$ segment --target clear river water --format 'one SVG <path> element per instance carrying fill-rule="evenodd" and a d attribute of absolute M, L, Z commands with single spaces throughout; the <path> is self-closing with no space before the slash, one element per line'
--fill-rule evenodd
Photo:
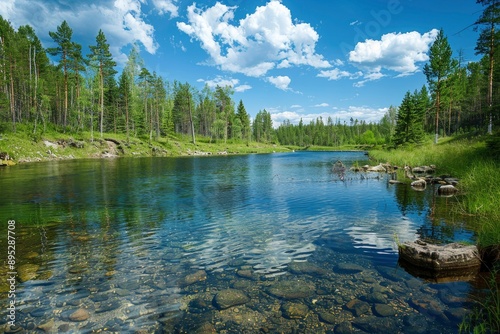
<path fill-rule="evenodd" d="M 435 196 L 433 187 L 419 193 L 406 185 L 391 185 L 389 174 L 345 172 L 344 176 L 331 170 L 335 162 L 341 160 L 348 168 L 354 164 L 365 164 L 367 159 L 363 152 L 295 152 L 260 155 L 171 158 L 135 158 L 63 161 L 27 164 L 0 170 L 0 214 L 2 234 L 0 248 L 4 264 L 0 270 L 0 277 L 9 277 L 8 272 L 15 271 L 15 324 L 29 332 L 206 333 L 456 333 L 461 320 L 472 308 L 479 289 L 473 281 L 452 280 L 440 283 L 416 277 L 399 265 L 396 241 L 423 239 L 435 242 L 474 241 L 474 234 L 466 222 L 449 213 L 452 199 Z M 10 283 L 3 279 L 0 283 L 0 326 L 8 325 Z M 15 227 L 15 266 L 7 267 L 8 226 Z"/>

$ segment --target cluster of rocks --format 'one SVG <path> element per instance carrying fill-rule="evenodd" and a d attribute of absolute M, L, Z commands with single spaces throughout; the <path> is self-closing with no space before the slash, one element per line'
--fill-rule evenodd
<path fill-rule="evenodd" d="M 211 152 L 197 151 L 199 150 L 191 151 L 189 148 L 186 153 L 187 155 L 192 156 L 208 156 L 213 154 Z"/>
<path fill-rule="evenodd" d="M 403 168 L 405 175 L 405 177 L 411 180 L 410 184 L 413 189 L 419 191 L 425 190 L 429 184 L 436 185 L 436 194 L 439 196 L 451 196 L 456 195 L 459 191 L 457 187 L 459 180 L 447 175 L 435 176 L 436 168 L 435 164 L 428 166 L 420 166 L 414 167 L 406 166 Z M 355 166 L 351 167 L 350 170 L 356 172 L 367 172 L 392 174 L 394 177 L 388 181 L 391 184 L 400 184 L 405 183 L 396 179 L 397 176 L 396 171 L 402 169 L 397 166 L 394 166 L 388 163 L 382 163 L 375 166 L 366 165 L 361 167 Z"/>
<path fill-rule="evenodd" d="M 127 280 L 110 281 L 104 280 L 94 286 L 87 288 L 69 289 L 61 284 L 61 288 L 53 291 L 36 305 L 20 305 L 18 326 L 13 328 L 6 324 L 2 325 L 4 332 L 33 331 L 47 332 L 100 331 L 146 333 L 150 332 L 193 333 L 240 332 L 285 333 L 304 332 L 327 333 L 372 333 L 391 332 L 422 333 L 432 328 L 445 334 L 469 312 L 470 301 L 443 286 L 431 286 L 405 273 L 389 267 L 375 267 L 368 260 L 360 263 L 351 263 L 349 254 L 336 254 L 337 264 L 331 264 L 332 250 L 326 249 L 305 262 L 291 262 L 285 275 L 271 278 L 256 274 L 251 266 L 239 262 L 233 271 L 211 272 L 196 270 L 179 275 L 175 283 L 164 279 L 170 275 L 155 275 L 155 269 L 148 266 L 140 269 L 143 278 L 137 279 L 136 273 Z M 83 262 L 68 269 L 68 275 L 84 281 L 94 271 Z M 27 280 L 40 279 L 36 274 L 38 268 L 26 267 Z M 32 281 L 43 288 L 43 281 Z"/>
<path fill-rule="evenodd" d="M 331 333 L 371 333 L 392 332 L 423 333 L 432 328 L 445 333 L 445 327 L 438 329 L 435 321 L 447 324 L 458 322 L 468 313 L 467 308 L 471 304 L 466 298 L 456 296 L 444 286 L 430 287 L 419 280 L 388 267 L 377 269 L 369 265 L 365 266 L 342 261 L 330 269 L 311 262 L 291 262 L 288 267 L 288 274 L 277 278 L 268 279 L 251 274 L 252 270 L 246 267 L 237 270 L 237 276 L 209 274 L 206 283 L 211 288 L 200 289 L 197 282 L 185 288 L 187 292 L 181 316 L 163 324 L 166 331 L 201 333 L 209 328 L 215 332 L 226 331 L 275 332 L 292 333 L 299 328 L 304 332 Z M 211 282 L 222 282 L 222 286 L 211 286 Z"/>
<path fill-rule="evenodd" d="M 353 166 L 349 169 L 354 172 L 366 172 L 383 173 L 387 173 L 391 174 L 395 172 L 398 168 L 397 166 L 392 166 L 391 164 L 387 163 L 385 164 L 381 163 L 381 164 L 373 166 L 368 165 L 360 166 Z"/>
<path fill-rule="evenodd" d="M 215 154 L 211 152 L 199 151 L 198 150 L 192 151 L 189 148 L 186 153 L 187 155 L 192 156 L 209 156 Z M 227 155 L 230 154 L 226 151 L 220 151 L 215 153 L 217 155 Z"/>

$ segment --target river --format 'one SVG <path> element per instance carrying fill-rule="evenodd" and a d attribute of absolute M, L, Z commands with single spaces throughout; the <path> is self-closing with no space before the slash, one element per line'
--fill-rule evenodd
<path fill-rule="evenodd" d="M 472 308 L 476 288 L 470 282 L 458 281 L 438 283 L 415 277 L 399 266 L 396 241 L 423 239 L 435 242 L 474 241 L 474 233 L 465 222 L 449 213 L 452 199 L 435 197 L 433 187 L 419 193 L 406 185 L 391 185 L 387 174 L 346 172 L 342 175 L 331 171 L 335 162 L 340 160 L 348 167 L 366 163 L 367 157 L 361 152 L 296 152 L 260 155 L 171 158 L 131 158 L 100 160 L 79 160 L 28 164 L 0 170 L 1 253 L 7 254 L 7 227 L 12 225 L 15 233 L 15 290 L 15 324 L 27 330 L 84 332 L 205 333 L 346 333 L 352 330 L 357 333 L 456 333 L 462 319 Z M 10 286 L 4 279 L 0 284 L 2 295 L 1 324 L 7 324 Z M 1 277 L 12 271 L 5 264 Z"/>

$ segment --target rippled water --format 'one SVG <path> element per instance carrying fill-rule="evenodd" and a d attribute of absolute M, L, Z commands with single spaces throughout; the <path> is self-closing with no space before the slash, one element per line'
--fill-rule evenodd
<path fill-rule="evenodd" d="M 400 242 L 420 238 L 443 242 L 473 240 L 473 233 L 466 228 L 466 223 L 447 214 L 450 199 L 433 197 L 433 190 L 416 192 L 406 185 L 389 185 L 387 174 L 348 172 L 342 176 L 332 172 L 332 165 L 339 159 L 348 167 L 355 163 L 365 164 L 366 156 L 360 152 L 298 152 L 283 154 L 188 158 L 149 158 L 55 162 L 26 165 L 0 170 L 2 232 L 5 236 L 7 220 L 16 220 L 17 269 L 32 275 L 17 282 L 16 324 L 30 331 L 41 325 L 56 331 L 172 332 L 191 333 L 227 332 L 340 333 L 351 328 L 358 332 L 455 333 L 458 324 L 471 307 L 475 289 L 467 282 L 432 283 L 413 277 L 397 265 L 396 237 Z M 225 309 L 216 298 L 228 291 L 235 304 Z M 71 315 L 79 309 L 86 309 L 88 318 L 77 322 Z M 6 253 L 6 237 L 0 240 L 1 251 Z M 311 288 L 298 296 L 293 293 L 305 286 Z M 7 322 L 5 306 L 0 324 Z M 8 287 L 1 281 L 3 297 Z"/>

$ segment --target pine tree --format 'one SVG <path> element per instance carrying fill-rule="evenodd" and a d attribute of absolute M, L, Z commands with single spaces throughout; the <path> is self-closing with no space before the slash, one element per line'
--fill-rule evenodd
<path fill-rule="evenodd" d="M 435 142 L 437 145 L 439 133 L 439 123 L 441 100 L 441 96 L 445 88 L 446 80 L 452 71 L 452 51 L 447 39 L 442 29 L 439 32 L 437 37 L 430 49 L 429 63 L 424 66 L 424 70 L 429 86 L 436 97 L 435 106 Z"/>
<path fill-rule="evenodd" d="M 218 110 L 218 118 L 225 122 L 224 135 L 224 141 L 227 142 L 228 137 L 230 133 L 230 126 L 231 126 L 230 122 L 234 115 L 234 105 L 231 96 L 233 93 L 232 87 L 228 86 L 224 87 L 224 88 L 217 85 L 215 91 L 215 96 L 216 103 Z"/>
<path fill-rule="evenodd" d="M 128 59 L 125 67 L 122 71 L 126 72 L 130 79 L 131 91 L 129 107 L 129 112 L 130 128 L 132 132 L 136 135 L 140 132 L 141 127 L 143 124 L 142 102 L 140 94 L 140 90 L 138 86 L 138 82 L 139 74 L 142 68 L 146 68 L 143 60 L 140 56 L 138 46 L 134 44 L 128 56 Z"/>
<path fill-rule="evenodd" d="M 484 6 L 485 8 L 479 19 L 475 23 L 477 31 L 480 26 L 483 26 L 478 39 L 476 47 L 476 54 L 483 54 L 488 56 L 489 65 L 488 76 L 488 85 L 487 102 L 490 114 L 490 118 L 488 128 L 488 133 L 492 134 L 492 117 L 493 95 L 493 81 L 495 62 L 495 56 L 498 46 L 500 38 L 500 33 L 496 30 L 496 26 L 500 23 L 500 0 L 477 0 L 476 2 Z"/>
<path fill-rule="evenodd" d="M 153 108 L 154 102 L 154 85 L 156 73 L 154 76 L 145 68 L 142 68 L 139 77 L 139 86 L 142 90 L 141 91 L 141 95 L 143 98 L 143 123 L 144 131 L 149 132 L 149 142 L 151 143 L 152 141 L 154 125 L 154 112 Z"/>
<path fill-rule="evenodd" d="M 430 95 L 427 86 L 423 85 L 420 92 L 416 93 L 418 114 L 418 122 L 422 124 L 422 140 L 425 135 L 426 131 L 426 120 L 428 115 L 432 109 L 432 103 Z"/>
<path fill-rule="evenodd" d="M 206 84 L 199 95 L 199 101 L 197 109 L 199 133 L 203 135 L 212 137 L 212 125 L 216 118 L 216 102 L 214 98 L 214 93 L 212 89 Z"/>
<path fill-rule="evenodd" d="M 64 79 L 64 96 L 63 119 L 63 126 L 66 127 L 67 125 L 68 103 L 68 76 L 70 64 L 69 64 L 71 55 L 73 51 L 74 45 L 71 40 L 73 32 L 66 21 L 64 20 L 61 25 L 57 27 L 57 32 L 49 32 L 49 36 L 56 42 L 58 46 L 53 48 L 48 48 L 47 52 L 53 56 L 60 56 L 59 66 L 63 69 Z"/>
<path fill-rule="evenodd" d="M 97 71 L 99 82 L 99 90 L 100 126 L 100 136 L 103 137 L 104 117 L 104 103 L 105 95 L 104 97 L 105 83 L 109 76 L 113 76 L 116 72 L 113 67 L 117 65 L 113 60 L 112 54 L 109 50 L 109 45 L 103 32 L 100 29 L 96 38 L 96 46 L 90 46 L 91 54 L 88 55 L 90 62 L 91 66 L 97 69 Z"/>
<path fill-rule="evenodd" d="M 161 120 L 163 117 L 164 105 L 167 97 L 167 93 L 165 88 L 165 84 L 163 79 L 160 75 L 159 77 L 154 71 L 152 80 L 153 89 L 154 119 L 155 140 L 159 140 L 161 130 Z M 194 128 L 193 131 L 194 134 Z"/>
<path fill-rule="evenodd" d="M 129 74 L 124 70 L 121 74 L 119 78 L 119 96 L 120 106 L 125 117 L 125 129 L 127 138 L 127 142 L 129 142 L 130 122 L 130 113 L 131 91 L 131 79 Z"/>
<path fill-rule="evenodd" d="M 194 125 L 193 112 L 195 105 L 193 99 L 192 87 L 187 82 L 184 84 L 177 84 L 175 89 L 174 105 L 172 110 L 173 114 L 176 131 L 182 133 L 191 134 L 193 143 L 196 142 Z"/>
<path fill-rule="evenodd" d="M 69 56 L 69 63 L 68 65 L 73 74 L 73 79 L 74 81 L 76 94 L 75 99 L 78 105 L 76 107 L 78 115 L 77 122 L 77 128 L 83 128 L 83 117 L 80 113 L 81 109 L 79 105 L 80 100 L 81 82 L 81 78 L 80 73 L 86 71 L 86 61 L 82 54 L 82 45 L 73 42 L 72 50 Z"/>

